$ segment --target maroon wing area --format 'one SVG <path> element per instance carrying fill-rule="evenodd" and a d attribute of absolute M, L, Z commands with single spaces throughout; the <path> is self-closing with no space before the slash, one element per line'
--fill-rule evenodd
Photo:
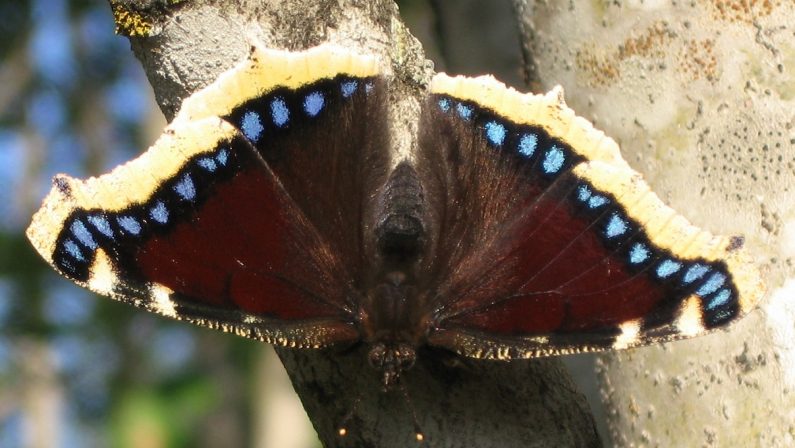
<path fill-rule="evenodd" d="M 310 224 L 251 146 L 241 138 L 229 147 L 225 168 L 233 172 L 227 179 L 197 179 L 203 168 L 197 163 L 189 163 L 181 179 L 190 178 L 205 198 L 194 210 L 175 212 L 173 227 L 154 234 L 130 251 L 130 262 L 144 279 L 159 283 L 179 293 L 185 303 L 193 302 L 208 306 L 237 309 L 250 314 L 283 320 L 307 319 L 325 317 L 346 318 L 350 278 L 331 248 Z M 173 193 L 174 203 L 165 202 L 167 210 L 177 210 L 180 198 Z M 148 226 L 159 223 L 149 215 Z M 161 197 L 167 197 L 169 191 L 165 188 Z"/>
<path fill-rule="evenodd" d="M 364 227 L 374 220 L 372 195 L 387 179 L 389 164 L 389 142 L 386 118 L 386 87 L 383 78 L 353 78 L 341 75 L 333 79 L 320 81 L 297 90 L 277 89 L 264 97 L 253 99 L 240 105 L 226 118 L 245 132 L 252 117 L 257 117 L 261 126 L 258 134 L 250 130 L 247 135 L 295 202 L 322 236 L 334 246 L 335 253 L 343 260 L 357 286 L 361 280 L 361 274 L 375 257 L 374 243 Z"/>
<path fill-rule="evenodd" d="M 433 211 L 433 255 L 426 269 L 433 274 L 426 287 L 431 292 L 425 299 L 437 332 L 430 335 L 430 343 L 462 351 L 450 334 L 455 331 L 477 336 L 475 340 L 529 341 L 543 337 L 550 351 L 575 350 L 579 347 L 609 346 L 615 339 L 621 323 L 634 320 L 642 321 L 644 332 L 671 335 L 670 327 L 683 300 L 694 292 L 705 298 L 705 327 L 717 326 L 731 319 L 737 312 L 736 291 L 732 288 L 724 265 L 696 260 L 682 260 L 650 243 L 642 224 L 629 218 L 619 192 L 599 191 L 573 173 L 572 168 L 587 161 L 539 127 L 516 124 L 476 104 L 436 94 L 427 105 L 421 131 L 418 164 Z"/>
<path fill-rule="evenodd" d="M 607 248 L 601 236 L 604 226 L 579 213 L 573 205 L 577 203 L 558 192 L 570 189 L 571 179 L 562 179 L 553 187 L 554 194 L 547 194 L 529 206 L 525 218 L 507 225 L 501 236 L 484 251 L 492 264 L 479 268 L 474 260 L 452 278 L 448 294 L 459 299 L 445 307 L 443 314 L 449 324 L 502 334 L 545 334 L 555 332 L 599 332 L 613 328 L 623 322 L 648 316 L 673 291 L 650 280 L 648 274 L 630 266 L 621 247 Z"/>
<path fill-rule="evenodd" d="M 357 284 L 366 276 L 366 258 L 374 246 L 363 229 L 372 218 L 371 197 L 387 176 L 388 152 L 382 80 L 375 78 L 353 78 L 341 75 L 293 89 L 279 88 L 260 98 L 250 99 L 223 117 L 241 131 L 232 140 L 222 141 L 212 150 L 185 160 L 178 173 L 162 181 L 148 199 L 120 211 L 78 209 L 68 218 L 57 241 L 53 261 L 64 274 L 77 281 L 89 282 L 98 249 L 107 254 L 117 274 L 113 295 L 128 302 L 158 310 L 172 306 L 177 316 L 215 327 L 229 328 L 245 335 L 299 345 L 311 345 L 359 338 L 354 325 Z M 283 338 L 285 331 L 298 328 L 290 340 Z M 158 298 L 150 285 L 162 285 L 169 290 L 160 289 Z M 303 334 L 312 334 L 312 340 L 301 340 Z"/>

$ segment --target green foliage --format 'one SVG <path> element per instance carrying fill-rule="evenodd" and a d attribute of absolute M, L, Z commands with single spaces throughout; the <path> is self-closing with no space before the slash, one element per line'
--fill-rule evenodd
<path fill-rule="evenodd" d="M 132 388 L 124 391 L 113 410 L 110 443 L 112 447 L 129 448 L 144 446 L 153 447 L 189 447 L 201 445 L 201 431 L 197 430 L 205 425 L 212 425 L 212 414 L 219 392 L 207 379 L 196 379 L 161 385 L 155 389 L 147 388 Z"/>

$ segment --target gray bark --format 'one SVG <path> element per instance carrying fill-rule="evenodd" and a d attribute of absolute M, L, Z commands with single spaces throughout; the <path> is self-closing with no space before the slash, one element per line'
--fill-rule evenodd
<path fill-rule="evenodd" d="M 338 349 L 318 351 L 277 350 L 321 439 L 325 446 L 359 446 L 402 447 L 414 445 L 414 414 L 429 446 L 466 447 L 599 446 L 599 442 L 585 401 L 557 359 L 507 363 L 466 360 L 434 351 L 422 351 L 417 365 L 404 376 L 410 405 L 401 393 L 380 393 L 379 376 L 366 365 L 363 347 L 343 352 Z M 130 38 L 134 52 L 142 62 L 161 108 L 168 118 L 173 117 L 181 100 L 247 55 L 248 41 L 256 38 L 270 47 L 298 50 L 329 41 L 361 52 L 379 55 L 389 62 L 385 67 L 391 80 L 390 122 L 395 133 L 393 147 L 397 155 L 406 156 L 415 141 L 418 106 L 432 71 L 417 41 L 406 30 L 392 1 L 310 1 L 286 0 L 279 2 L 244 2 L 231 6 L 198 2 L 184 4 L 157 18 L 147 36 Z M 336 431 L 344 416 L 353 410 L 347 437 L 341 439 Z"/>
<path fill-rule="evenodd" d="M 795 37 L 795 4 L 787 1 L 757 2 L 591 2 L 514 0 L 532 66 L 544 88 L 562 83 L 569 105 L 618 141 L 629 164 L 642 173 L 663 200 L 698 225 L 716 233 L 745 235 L 746 245 L 762 267 L 770 292 L 762 307 L 728 330 L 695 339 L 600 356 L 598 366 L 612 440 L 619 446 L 792 446 L 795 373 L 795 214 Z"/>

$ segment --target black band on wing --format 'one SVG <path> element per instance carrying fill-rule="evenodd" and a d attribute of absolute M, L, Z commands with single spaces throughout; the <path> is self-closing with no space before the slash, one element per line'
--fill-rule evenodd
<path fill-rule="evenodd" d="M 681 255 L 653 243 L 646 224 L 630 217 L 623 190 L 602 191 L 574 169 L 589 161 L 565 141 L 551 135 L 541 126 L 514 123 L 495 111 L 449 95 L 435 95 L 428 101 L 419 145 L 426 176 L 439 223 L 435 267 L 438 277 L 450 279 L 437 290 L 433 305 L 439 327 L 502 337 L 546 336 L 548 347 L 611 343 L 622 324 L 638 320 L 641 334 L 662 339 L 679 331 L 671 325 L 682 314 L 684 302 L 695 296 L 700 304 L 700 325 L 707 329 L 723 325 L 739 316 L 739 294 L 726 263 Z"/>

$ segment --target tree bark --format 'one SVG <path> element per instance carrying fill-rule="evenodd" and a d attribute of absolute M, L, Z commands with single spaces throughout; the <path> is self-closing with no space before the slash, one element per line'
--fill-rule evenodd
<path fill-rule="evenodd" d="M 762 267 L 771 292 L 761 307 L 728 330 L 695 339 L 600 356 L 598 365 L 612 439 L 617 446 L 793 446 L 795 398 L 791 392 L 795 382 L 795 269 L 792 262 L 795 257 L 795 68 L 795 3 L 783 1 L 759 2 L 734 1 L 654 2 L 579 2 L 514 0 L 527 48 L 544 89 L 562 83 L 569 105 L 619 142 L 626 160 L 643 175 L 663 200 L 698 225 L 716 233 L 744 235 L 746 245 Z"/>
<path fill-rule="evenodd" d="M 404 376 L 406 393 L 381 393 L 378 375 L 367 366 L 364 346 L 349 350 L 331 349 L 317 351 L 277 350 L 324 446 L 353 446 L 402 447 L 414 445 L 414 415 L 427 441 L 426 446 L 467 447 L 600 446 L 586 403 L 557 359 L 507 363 L 466 360 L 437 351 L 423 350 L 415 367 Z M 398 159 L 407 156 L 416 141 L 416 124 L 420 102 L 433 70 L 418 43 L 402 24 L 393 1 L 346 0 L 334 1 L 285 0 L 269 2 L 246 1 L 233 6 L 216 2 L 193 2 L 157 9 L 158 1 L 114 2 L 118 11 L 122 6 L 126 18 L 149 23 L 139 37 L 131 37 L 132 48 L 143 65 L 160 106 L 167 118 L 173 117 L 182 99 L 210 82 L 247 55 L 250 40 L 257 39 L 269 47 L 298 50 L 329 42 L 384 58 L 385 74 L 390 77 L 390 121 L 394 134 L 392 145 Z M 349 412 L 348 435 L 341 439 L 336 430 Z"/>

